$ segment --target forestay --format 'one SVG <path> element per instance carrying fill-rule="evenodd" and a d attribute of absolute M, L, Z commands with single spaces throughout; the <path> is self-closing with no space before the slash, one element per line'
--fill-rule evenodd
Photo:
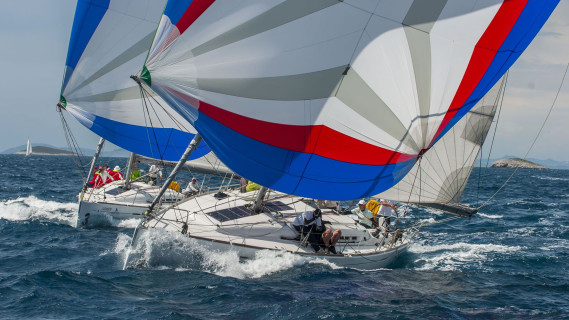
<path fill-rule="evenodd" d="M 557 5 L 558 0 L 467 1 L 463 0 L 310 0 L 169 0 L 142 75 L 146 82 L 197 129 L 218 157 L 235 172 L 262 185 L 288 193 L 322 199 L 353 199 L 377 194 L 391 188 L 407 175 L 422 155 L 436 144 L 497 82 L 533 39 Z"/>
<path fill-rule="evenodd" d="M 141 91 L 137 84 L 128 77 L 137 73 L 147 57 L 160 17 L 163 12 L 166 0 L 78 0 L 70 41 L 61 95 L 61 105 L 81 123 L 95 133 L 118 146 L 135 153 L 157 159 L 179 160 L 195 132 L 189 123 L 183 119 L 171 117 L 176 113 L 158 96 L 148 99 L 146 108 L 141 99 Z M 192 157 L 196 158 L 210 151 L 204 143 Z"/>

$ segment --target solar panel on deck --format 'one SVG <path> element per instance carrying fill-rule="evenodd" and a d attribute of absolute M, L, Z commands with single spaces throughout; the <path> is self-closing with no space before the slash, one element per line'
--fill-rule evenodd
<path fill-rule="evenodd" d="M 105 190 L 105 193 L 109 195 L 113 195 L 115 196 L 127 191 L 122 188 L 118 187 L 113 189 L 107 190 Z"/>
<path fill-rule="evenodd" d="M 272 201 L 266 203 L 265 206 L 268 210 L 273 212 L 280 211 L 284 211 L 294 209 L 280 201 Z"/>
<path fill-rule="evenodd" d="M 221 222 L 223 222 L 237 219 L 245 217 L 250 216 L 251 214 L 250 210 L 244 206 L 238 206 L 240 207 L 235 207 L 221 210 L 209 213 L 207 214 L 209 215 L 215 219 Z"/>

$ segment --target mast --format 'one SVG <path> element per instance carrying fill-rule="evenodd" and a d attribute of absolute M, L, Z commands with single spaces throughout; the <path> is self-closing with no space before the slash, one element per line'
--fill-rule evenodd
<path fill-rule="evenodd" d="M 132 166 L 135 160 L 135 154 L 131 152 L 128 163 L 127 168 L 125 180 L 125 185 L 124 183 L 123 189 L 125 190 L 129 189 L 130 185 L 131 176 Z"/>
<path fill-rule="evenodd" d="M 261 211 L 262 203 L 268 189 L 267 187 L 263 186 L 262 186 L 258 193 L 252 210 L 257 213 L 258 213 Z"/>
<path fill-rule="evenodd" d="M 162 196 L 168 188 L 170 184 L 173 180 L 179 171 L 183 166 L 192 153 L 194 152 L 200 143 L 201 143 L 202 139 L 201 134 L 197 133 L 192 140 L 176 166 L 172 171 L 162 186 L 158 194 L 154 199 L 148 210 L 145 214 L 148 215 L 151 213 L 156 205 L 160 200 Z"/>
<path fill-rule="evenodd" d="M 91 163 L 90 170 L 87 176 L 87 180 L 88 179 L 92 176 L 94 166 L 99 156 L 105 141 L 105 139 L 101 137 L 97 145 L 96 151 Z M 81 192 L 81 197 L 79 198 L 82 198 L 84 193 L 87 188 L 87 182 L 86 180 L 83 188 Z"/>

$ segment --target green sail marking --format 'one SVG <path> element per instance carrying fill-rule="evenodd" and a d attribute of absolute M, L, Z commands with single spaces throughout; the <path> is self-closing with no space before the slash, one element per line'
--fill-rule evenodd
<path fill-rule="evenodd" d="M 142 80 L 149 86 L 151 86 L 151 76 L 149 71 L 145 65 L 142 70 L 141 77 Z"/>
<path fill-rule="evenodd" d="M 67 105 L 66 99 L 65 99 L 63 95 L 60 95 L 60 102 L 61 106 L 65 109 Z"/>

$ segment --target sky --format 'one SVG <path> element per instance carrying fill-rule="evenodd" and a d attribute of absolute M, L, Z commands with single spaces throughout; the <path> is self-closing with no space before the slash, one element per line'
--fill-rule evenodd
<path fill-rule="evenodd" d="M 0 0 L 0 86 L 0 151 L 24 144 L 29 137 L 32 143 L 44 143 L 60 147 L 66 146 L 64 132 L 55 106 L 58 102 L 67 50 L 75 8 L 76 0 Z M 498 158 L 505 155 L 524 156 L 529 149 L 554 101 L 569 60 L 569 0 L 562 0 L 556 10 L 531 45 L 510 70 L 507 89 L 492 149 L 491 158 Z M 569 76 L 560 92 L 549 119 L 529 155 L 530 158 L 569 161 L 569 150 L 566 146 L 569 142 Z M 82 126 L 68 114 L 66 118 L 81 147 L 94 148 L 98 137 Z M 486 142 L 484 152 L 488 152 L 490 143 Z"/>

